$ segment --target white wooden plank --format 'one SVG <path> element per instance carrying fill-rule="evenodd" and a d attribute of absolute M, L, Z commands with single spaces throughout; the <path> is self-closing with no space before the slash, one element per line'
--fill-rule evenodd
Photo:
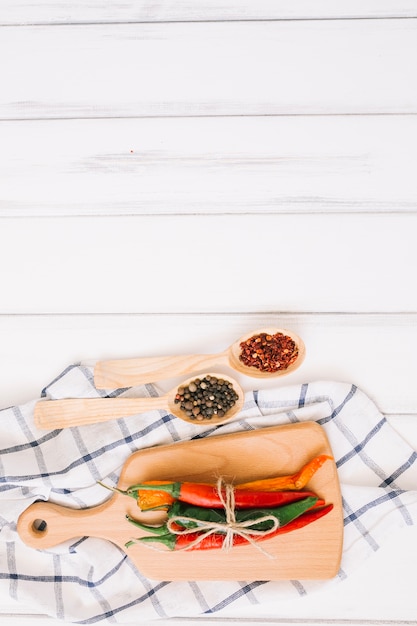
<path fill-rule="evenodd" d="M 381 411 L 390 416 L 394 427 L 417 449 L 417 389 L 415 382 L 417 343 L 417 314 L 366 315 L 286 314 L 277 312 L 267 314 L 157 315 L 78 315 L 0 316 L 0 408 L 24 403 L 40 397 L 42 389 L 71 364 L 80 362 L 93 363 L 98 359 L 197 353 L 206 354 L 221 352 L 243 335 L 256 329 L 271 325 L 290 329 L 301 335 L 306 343 L 307 355 L 301 368 L 287 377 L 268 381 L 235 375 L 245 390 L 264 388 L 322 380 L 331 380 L 354 383 L 373 399 Z M 175 381 L 162 381 L 158 385 L 163 391 L 174 387 Z M 217 368 L 225 373 L 232 373 L 228 368 Z"/>
<path fill-rule="evenodd" d="M 152 626 L 156 624 L 160 626 L 234 626 L 238 624 L 243 624 L 247 626 L 271 625 L 280 626 L 345 626 L 347 622 L 344 618 L 318 619 L 283 619 L 279 618 L 263 619 L 248 619 L 242 617 L 237 619 L 229 618 L 183 618 L 161 619 L 149 621 L 141 621 L 141 626 Z M 47 624 L 49 626 L 62 626 L 63 622 L 59 620 L 52 619 L 47 616 L 27 615 L 0 615 L 0 626 L 35 626 Z M 393 626 L 393 621 L 387 618 L 374 620 L 360 619 L 355 620 L 355 626 Z M 394 622 L 396 626 L 415 626 L 416 620 L 407 620 L 403 622 L 399 621 Z M 130 626 L 134 626 L 135 623 L 130 623 Z"/>
<path fill-rule="evenodd" d="M 141 216 L 113 218 L 3 218 L 0 231 L 0 266 L 2 273 L 2 293 L 0 313 L 208 313 L 288 311 L 297 312 L 416 312 L 415 271 L 417 264 L 417 247 L 415 241 L 417 214 L 381 215 L 311 215 Z"/>
<path fill-rule="evenodd" d="M 417 188 L 415 184 L 417 161 L 417 116 L 310 116 L 182 118 L 28 121 L 0 122 L 0 214 L 5 216 L 28 215 L 116 215 L 120 214 L 306 212 L 416 211 L 417 207 Z"/>
<path fill-rule="evenodd" d="M 279 618 L 261 619 L 247 619 L 243 617 L 238 619 L 211 617 L 213 618 L 204 617 L 202 618 L 183 618 L 161 619 L 149 621 L 141 621 L 141 626 L 154 626 L 156 622 L 160 626 L 204 626 L 211 624 L 218 626 L 232 626 L 235 624 L 245 624 L 245 626 L 259 626 L 259 624 L 265 624 L 265 626 L 272 624 L 282 626 L 293 626 L 298 623 L 298 619 L 283 619 Z M 62 626 L 62 621 L 49 618 L 47 616 L 27 615 L 0 615 L 0 626 L 36 626 L 46 624 L 49 626 Z M 389 619 L 385 618 L 383 619 L 370 620 L 364 619 L 355 619 L 354 626 L 414 626 L 417 622 L 414 620 Z M 342 618 L 316 619 L 309 619 L 308 617 L 302 619 L 302 623 L 308 626 L 346 626 L 347 623 L 352 624 L 352 622 Z M 135 622 L 126 622 L 127 626 L 134 626 Z"/>
<path fill-rule="evenodd" d="M 8 60 L 0 66 L 1 99 L 0 104 L 0 119 L 32 118 L 212 115 L 382 113 L 417 113 L 417 91 L 412 60 L 417 57 L 417 19 L 385 20 L 328 20 L 304 21 L 144 24 L 61 26 L 3 27 L 0 40 L 0 57 Z"/>
<path fill-rule="evenodd" d="M 192 0 L 168 0 L 149 3 L 139 3 L 134 1 L 114 0 L 110 3 L 104 3 L 100 0 L 61 2 L 54 0 L 45 0 L 36 3 L 31 0 L 2 0 L 0 8 L 0 24 L 81 23 L 85 22 L 156 21 L 248 20 L 271 19 L 306 19 L 360 17 L 408 17 L 417 15 L 415 0 L 353 0 L 347 1 L 317 0 L 313 4 L 307 0 L 239 0 L 224 0 L 220 3 L 216 0 L 207 0 L 196 2 Z"/>

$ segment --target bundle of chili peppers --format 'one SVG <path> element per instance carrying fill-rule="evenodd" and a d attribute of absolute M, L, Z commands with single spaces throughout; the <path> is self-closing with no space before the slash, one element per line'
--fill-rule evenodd
<path fill-rule="evenodd" d="M 328 514 L 333 509 L 333 504 L 327 504 L 314 493 L 303 489 L 315 473 L 332 456 L 320 455 L 312 459 L 295 474 L 234 485 L 223 485 L 221 479 L 217 485 L 201 483 L 161 481 L 149 481 L 131 486 L 126 490 L 111 488 L 113 490 L 136 499 L 141 511 L 164 510 L 167 514 L 167 521 L 159 526 L 145 525 L 128 516 L 128 520 L 137 527 L 150 534 L 128 542 L 127 547 L 135 543 L 161 543 L 170 550 L 218 549 L 256 542 L 301 528 Z"/>

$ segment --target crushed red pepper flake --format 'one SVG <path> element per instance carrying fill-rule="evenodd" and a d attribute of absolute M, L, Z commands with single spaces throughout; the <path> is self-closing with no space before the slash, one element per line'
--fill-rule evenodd
<path fill-rule="evenodd" d="M 249 367 L 253 367 L 266 372 L 274 372 L 287 369 L 298 358 L 298 347 L 292 338 L 282 333 L 278 332 L 274 334 L 259 333 L 240 343 L 241 352 L 239 356 L 240 361 L 245 365 Z"/>

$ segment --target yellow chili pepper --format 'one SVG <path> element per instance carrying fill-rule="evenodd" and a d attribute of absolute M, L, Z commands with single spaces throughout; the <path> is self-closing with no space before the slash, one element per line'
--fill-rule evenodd
<path fill-rule="evenodd" d="M 139 490 L 137 492 L 137 504 L 141 511 L 144 511 L 157 508 L 169 507 L 174 502 L 175 498 L 165 491 L 151 490 Z M 146 481 L 145 485 L 159 485 L 171 482 L 169 481 Z"/>
<path fill-rule="evenodd" d="M 128 495 L 136 499 L 137 505 L 141 511 L 147 511 L 155 509 L 161 509 L 165 508 L 167 509 L 171 506 L 175 499 L 171 494 L 165 491 L 161 490 L 136 489 L 131 491 L 125 491 L 115 487 L 110 487 L 98 480 L 98 484 L 114 492 L 123 494 L 124 495 Z M 173 481 L 149 481 L 142 484 L 147 485 L 161 485 L 165 483 L 169 484 Z"/>
<path fill-rule="evenodd" d="M 142 490 L 138 491 L 137 504 L 141 511 L 145 511 L 153 509 L 157 509 L 165 507 L 170 507 L 174 501 L 174 498 L 165 492 L 159 491 L 152 491 Z"/>
<path fill-rule="evenodd" d="M 179 495 L 174 493 L 169 493 L 175 485 L 179 489 L 186 486 L 187 490 L 196 491 L 197 497 L 202 497 L 198 495 L 205 488 L 209 488 L 211 497 L 213 497 L 213 490 L 215 486 L 204 483 L 192 484 L 194 483 L 179 483 L 167 480 L 155 481 L 148 481 L 132 486 L 126 491 L 121 490 L 117 488 L 110 488 L 99 481 L 101 485 L 112 490 L 135 498 L 138 506 L 142 511 L 157 509 L 169 508 Z M 282 491 L 301 490 L 310 480 L 315 473 L 324 463 L 327 459 L 333 459 L 333 457 L 323 454 L 314 458 L 302 467 L 299 471 L 292 475 L 258 480 L 242 484 L 235 485 L 235 490 L 242 491 Z M 171 488 L 164 489 L 164 484 Z M 155 485 L 155 489 L 150 488 Z M 162 490 L 157 488 L 162 486 Z M 206 501 L 205 506 L 209 506 Z"/>
<path fill-rule="evenodd" d="M 324 454 L 315 457 L 307 463 L 296 473 L 288 476 L 282 476 L 258 480 L 236 485 L 235 489 L 250 490 L 257 490 L 261 489 L 265 491 L 292 490 L 298 490 L 303 488 L 308 483 L 315 473 L 325 462 L 327 460 L 333 459 L 333 457 Z"/>

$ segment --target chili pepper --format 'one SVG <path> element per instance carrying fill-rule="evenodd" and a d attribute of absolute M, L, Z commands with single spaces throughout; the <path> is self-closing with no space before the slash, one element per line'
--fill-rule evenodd
<path fill-rule="evenodd" d="M 110 487 L 98 480 L 98 484 L 112 491 L 125 495 L 129 495 L 133 497 L 137 500 L 137 504 L 141 511 L 147 511 L 161 509 L 166 510 L 174 501 L 174 497 L 169 494 L 168 492 L 160 490 L 141 490 L 133 494 L 115 487 Z M 145 484 L 149 485 L 156 484 L 160 485 L 160 481 L 149 481 Z"/>
<path fill-rule="evenodd" d="M 203 483 L 184 483 L 168 481 L 147 481 L 141 484 L 131 486 L 125 491 L 115 488 L 108 487 L 99 481 L 102 486 L 137 499 L 138 506 L 143 511 L 160 508 L 166 508 L 172 504 L 175 499 L 199 506 L 218 508 L 222 507 L 216 486 Z M 276 506 L 314 495 L 312 492 L 299 492 L 299 499 L 289 493 L 278 499 L 268 497 L 262 492 L 277 491 L 283 492 L 302 489 L 326 460 L 333 459 L 331 456 L 323 454 L 315 457 L 294 474 L 289 476 L 283 476 L 253 481 L 235 486 L 236 508 L 252 508 L 262 506 Z M 252 497 L 242 495 L 240 491 L 252 491 Z"/>
<path fill-rule="evenodd" d="M 175 533 L 167 532 L 166 525 L 154 528 L 143 525 L 137 524 L 141 528 L 154 534 L 148 536 L 144 536 L 126 543 L 126 548 L 136 543 L 149 543 L 156 542 L 161 543 L 171 550 L 187 549 L 193 550 L 222 549 L 225 533 L 213 533 L 201 538 L 201 532 L 196 531 L 192 533 L 176 535 Z M 311 509 L 279 528 L 268 534 L 262 535 L 256 535 L 252 537 L 252 541 L 261 541 L 273 538 L 273 537 L 300 529 L 312 523 L 326 515 L 332 510 L 334 505 L 330 503 L 322 507 Z M 242 535 L 236 534 L 233 538 L 233 546 L 244 545 L 248 544 L 249 540 Z M 198 538 L 202 540 L 197 542 Z"/>
<path fill-rule="evenodd" d="M 276 519 L 281 527 L 313 507 L 319 502 L 325 504 L 316 497 L 308 497 L 301 500 L 285 505 L 278 507 L 258 509 L 249 509 L 234 511 L 234 519 L 237 523 L 242 522 L 254 521 L 253 525 L 251 524 L 250 529 L 266 531 L 272 528 L 275 522 L 272 519 L 264 520 L 256 524 L 256 520 L 267 517 Z M 176 525 L 185 528 L 197 528 L 202 525 L 198 522 L 206 523 L 211 522 L 218 524 L 227 524 L 227 515 L 225 510 L 193 506 L 177 501 L 170 508 L 168 514 L 168 519 L 175 519 Z M 127 518 L 132 524 L 136 524 L 135 520 L 127 516 Z"/>
<path fill-rule="evenodd" d="M 217 486 L 204 483 L 178 482 L 168 482 L 162 481 L 159 483 L 143 483 L 130 486 L 126 491 L 121 492 L 132 497 L 137 498 L 140 493 L 146 490 L 167 492 L 173 498 L 189 504 L 211 508 L 223 508 L 223 500 L 218 491 Z M 316 495 L 310 491 L 299 491 L 245 490 L 235 489 L 234 493 L 235 503 L 235 508 L 242 509 L 265 507 L 278 506 Z M 225 492 L 222 489 L 223 498 Z"/>
<path fill-rule="evenodd" d="M 293 489 L 298 490 L 304 487 L 310 480 L 320 467 L 324 464 L 326 460 L 332 460 L 334 457 L 323 454 L 317 456 L 304 465 L 299 471 L 292 475 L 287 476 L 283 476 L 253 481 L 246 483 L 236 485 L 236 490 L 263 490 L 267 491 L 284 490 L 289 490 Z"/>
<path fill-rule="evenodd" d="M 262 371 L 273 372 L 286 369 L 297 359 L 299 352 L 298 347 L 292 338 L 280 332 L 271 335 L 264 332 L 255 335 L 240 343 L 241 352 L 238 359 L 247 366 L 256 368 Z"/>
<path fill-rule="evenodd" d="M 137 504 L 141 511 L 145 511 L 161 509 L 167 509 L 175 501 L 174 498 L 167 493 L 163 491 L 145 491 L 147 490 L 138 492 L 137 500 Z"/>

